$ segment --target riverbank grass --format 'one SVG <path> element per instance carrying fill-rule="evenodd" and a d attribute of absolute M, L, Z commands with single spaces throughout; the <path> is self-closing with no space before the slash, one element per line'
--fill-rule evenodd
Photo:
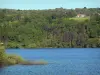
<path fill-rule="evenodd" d="M 24 65 L 46 65 L 48 63 L 44 61 L 36 61 L 38 62 L 34 61 L 28 61 L 24 59 L 20 56 L 15 54 L 6 54 L 5 52 L 5 48 L 3 44 L 4 43 L 0 43 L 0 66 L 2 67 L 3 66 L 7 66 L 19 64 Z"/>

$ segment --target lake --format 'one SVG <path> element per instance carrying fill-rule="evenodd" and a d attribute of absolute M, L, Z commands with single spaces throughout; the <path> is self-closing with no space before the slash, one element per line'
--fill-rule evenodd
<path fill-rule="evenodd" d="M 18 65 L 6 67 L 0 69 L 0 75 L 100 75 L 100 49 L 98 48 L 58 48 L 60 49 L 52 48 L 49 49 L 47 48 L 44 49 L 8 49 L 7 48 L 6 53 L 11 54 L 17 54 L 21 56 L 25 59 L 28 60 L 32 60 L 32 61 L 36 60 L 36 61 L 40 60 L 44 60 L 50 63 L 47 65 Z"/>

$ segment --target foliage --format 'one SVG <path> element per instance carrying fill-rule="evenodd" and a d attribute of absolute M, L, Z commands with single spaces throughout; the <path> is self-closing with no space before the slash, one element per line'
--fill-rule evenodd
<path fill-rule="evenodd" d="M 23 10 L 5 9 L 0 9 L 0 40 L 5 43 L 6 48 L 48 48 L 58 48 L 75 47 L 100 47 L 100 43 L 96 44 L 94 40 L 95 39 L 99 40 L 100 38 L 100 9 L 96 8 L 89 8 L 83 7 L 85 8 L 67 9 L 60 8 L 45 10 Z M 76 18 L 77 14 L 84 14 L 87 16 L 83 18 Z M 90 42 L 92 45 L 90 46 Z"/>
<path fill-rule="evenodd" d="M 33 61 L 28 61 L 24 60 L 21 56 L 14 54 L 10 55 L 12 54 L 6 54 L 5 51 L 4 44 L 2 43 L 0 43 L 0 68 L 6 66 L 14 65 L 18 64 L 25 65 L 46 65 L 48 63 L 44 61 L 35 61 L 31 62 Z"/>
<path fill-rule="evenodd" d="M 5 53 L 5 49 L 2 42 L 1 44 L 0 42 L 0 67 L 2 67 L 5 62 L 6 54 Z"/>
<path fill-rule="evenodd" d="M 13 65 L 18 64 L 24 61 L 25 60 L 21 57 L 17 55 L 12 54 L 14 55 L 7 55 L 5 52 L 4 44 L 2 43 L 0 43 L 0 67 L 2 67 L 6 65 L 6 66 L 9 65 Z"/>
<path fill-rule="evenodd" d="M 6 65 L 12 65 L 19 64 L 25 60 L 20 56 L 15 54 L 12 55 L 5 55 L 7 56 L 6 59 Z"/>
<path fill-rule="evenodd" d="M 75 17 L 76 18 L 68 18 L 71 20 L 75 20 L 80 22 L 84 21 L 88 21 L 89 19 L 89 17 L 83 17 L 79 18 Z"/>

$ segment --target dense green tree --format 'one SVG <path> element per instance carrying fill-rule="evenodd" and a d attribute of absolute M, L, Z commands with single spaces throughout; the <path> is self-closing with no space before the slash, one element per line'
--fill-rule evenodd
<path fill-rule="evenodd" d="M 89 8 L 83 7 L 85 8 L 76 8 L 75 10 L 73 9 L 68 9 L 60 8 L 45 10 L 23 10 L 5 9 L 0 9 L 0 41 L 4 42 L 5 45 L 7 45 L 7 48 L 33 48 L 50 47 L 55 47 L 53 48 L 62 47 L 60 48 L 65 47 L 100 47 L 100 41 L 96 41 L 100 39 L 100 9 L 98 8 Z M 77 13 L 78 14 L 84 14 L 87 16 L 83 18 L 76 18 Z"/>

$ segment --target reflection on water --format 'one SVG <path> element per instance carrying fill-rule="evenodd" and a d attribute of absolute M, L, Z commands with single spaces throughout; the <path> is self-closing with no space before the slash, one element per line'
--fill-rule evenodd
<path fill-rule="evenodd" d="M 12 53 L 20 55 L 26 59 L 29 60 L 45 60 L 53 64 L 43 65 L 33 65 L 27 66 L 19 65 L 11 66 L 3 68 L 0 69 L 0 75 L 100 75 L 100 50 L 98 49 L 86 49 L 82 48 L 81 50 L 81 48 L 79 49 L 75 48 L 71 49 L 67 48 L 69 49 L 48 49 L 32 50 L 22 49 L 21 51 L 20 49 L 18 50 L 13 49 L 15 50 L 7 50 L 7 53 L 13 54 Z"/>

